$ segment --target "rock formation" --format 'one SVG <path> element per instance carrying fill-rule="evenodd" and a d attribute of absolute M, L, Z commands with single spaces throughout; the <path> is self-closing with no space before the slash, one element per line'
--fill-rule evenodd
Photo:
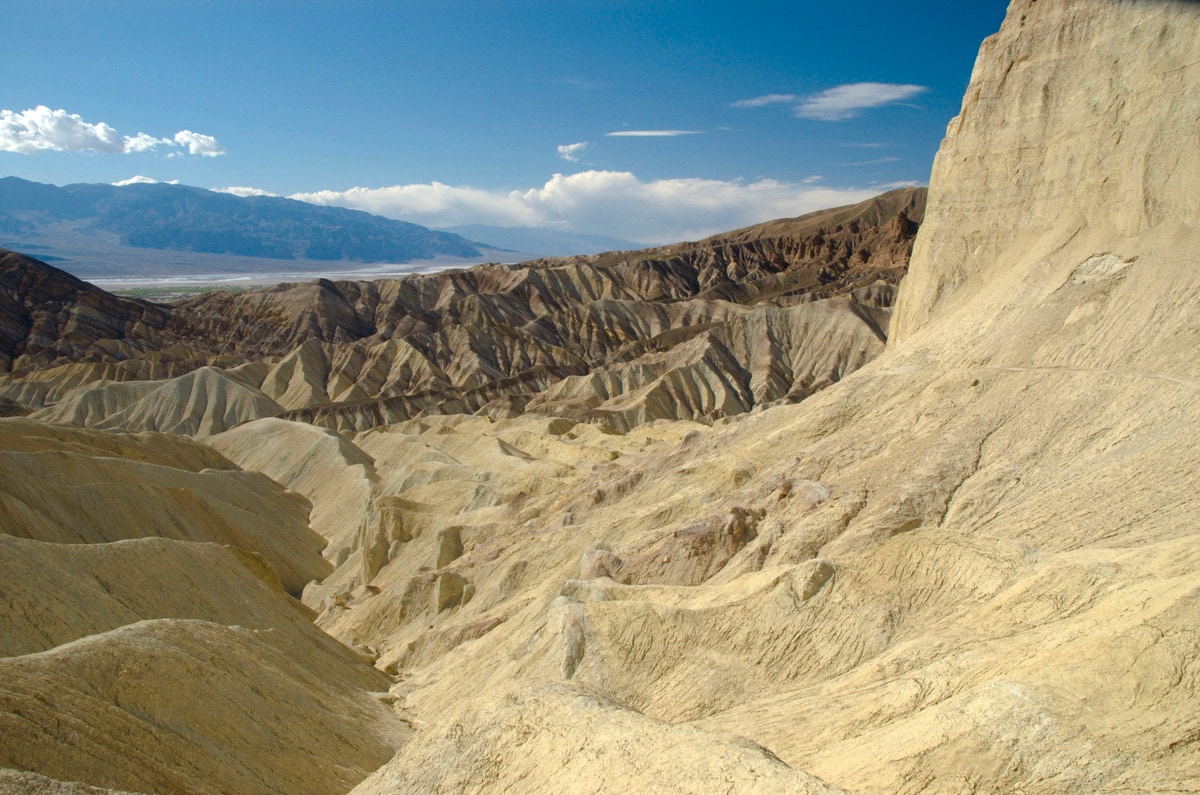
<path fill-rule="evenodd" d="M 211 436 L 212 449 L 173 435 L 53 427 L 28 419 L 0 419 L 0 469 L 17 490 L 0 505 L 11 538 L 0 537 L 2 639 L 1 780 L 69 788 L 68 781 L 127 790 L 319 789 L 323 791 L 577 791 L 1152 792 L 1200 789 L 1200 546 L 1197 541 L 1200 404 L 1200 204 L 1195 122 L 1200 113 L 1200 10 L 1195 3 L 1014 0 L 1001 31 L 983 45 L 960 115 L 950 126 L 931 179 L 929 209 L 899 294 L 887 350 L 811 394 L 828 359 L 796 352 L 811 335 L 838 333 L 849 310 L 882 332 L 885 285 L 829 270 L 832 294 L 792 301 L 774 265 L 747 281 L 707 243 L 640 258 L 477 270 L 370 287 L 334 286 L 351 310 L 306 315 L 324 284 L 286 311 L 288 289 L 219 301 L 227 316 L 303 318 L 245 331 L 242 338 L 279 354 L 238 374 L 288 413 Z M 343 432 L 298 423 L 299 403 L 353 395 L 370 423 L 334 422 Z M 743 406 L 727 417 L 662 418 L 651 407 L 689 401 L 688 406 Z M 85 518 L 146 505 L 138 538 L 114 542 L 120 522 Z M 332 544 L 321 560 L 301 529 L 304 501 Z M 586 369 L 527 390 L 553 374 L 552 351 L 569 350 Z M 431 385 L 399 409 L 378 391 L 399 382 Z M 624 314 L 646 323 L 634 336 L 598 320 Z M 316 558 L 300 607 L 286 595 Z M 114 738 L 132 738 L 116 763 L 100 763 Z M 33 476 L 79 472 L 63 481 L 35 490 Z M 374 332 L 356 341 L 346 329 L 368 317 Z"/>
<path fill-rule="evenodd" d="M 1150 791 L 1195 787 L 1199 778 L 1195 623 L 1200 620 L 1195 542 L 1198 400 L 1195 235 L 1200 210 L 1187 189 L 1200 181 L 1200 164 L 1190 147 L 1196 110 L 1179 108 L 1186 91 L 1149 91 L 1155 80 L 1197 82 L 1199 16 L 1193 4 L 1017 3 L 1000 34 L 985 45 L 963 108 L 938 156 L 928 218 L 902 291 L 892 346 L 877 360 L 805 401 L 688 432 L 678 444 L 627 452 L 590 473 L 531 472 L 544 430 L 515 419 L 493 422 L 488 436 L 528 434 L 506 463 L 498 445 L 490 465 L 480 451 L 458 477 L 440 469 L 436 494 L 467 494 L 484 479 L 515 515 L 464 514 L 464 555 L 452 565 L 477 591 L 468 604 L 434 615 L 421 591 L 433 546 L 405 547 L 370 580 L 381 591 L 324 614 L 320 623 L 347 640 L 376 639 L 380 665 L 405 674 L 396 689 L 413 715 L 441 727 L 422 734 L 389 766 L 420 758 L 423 770 L 470 771 L 479 757 L 505 760 L 461 783 L 467 789 L 524 767 L 507 745 L 515 735 L 546 743 L 580 714 L 556 718 L 540 682 L 567 682 L 568 693 L 595 693 L 651 719 L 748 736 L 794 767 L 855 791 Z M 385 474 L 385 488 L 404 498 L 414 527 L 438 515 L 431 500 Z M 504 728 L 486 736 L 456 725 L 456 712 L 491 715 Z M 1135 93 L 1137 108 L 1118 131 L 1096 121 L 1097 109 L 1123 107 Z M 502 714 L 514 700 L 547 721 L 535 728 Z M 1169 179 L 1147 152 L 1181 151 Z M 359 436 L 379 464 L 388 434 Z M 498 476 L 515 466 L 529 480 L 504 487 Z M 434 430 L 409 425 L 390 433 L 424 436 Z M 555 489 L 542 479 L 552 473 L 575 480 Z"/>
<path fill-rule="evenodd" d="M 0 492 L 0 533 L 59 544 L 94 544 L 148 537 L 215 542 L 234 546 L 265 558 L 288 592 L 298 594 L 310 580 L 327 575 L 329 567 L 319 554 L 327 542 L 308 527 L 308 503 L 261 474 L 243 471 L 207 447 L 175 435 L 126 435 L 54 427 L 22 419 L 0 421 L 0 465 L 4 473 L 4 488 Z"/>
<path fill-rule="evenodd" d="M 20 370 L 29 365 L 42 366 L 94 357 L 106 348 L 111 351 L 125 340 L 151 341 L 166 326 L 169 314 L 166 310 L 146 303 L 115 297 L 62 271 L 13 252 L 0 250 L 0 366 L 5 370 Z"/>

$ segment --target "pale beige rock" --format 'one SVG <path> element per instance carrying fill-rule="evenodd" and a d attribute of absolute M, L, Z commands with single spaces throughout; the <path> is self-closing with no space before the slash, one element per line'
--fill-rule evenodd
<path fill-rule="evenodd" d="M 0 472 L 5 487 L 0 491 L 0 532 L 25 538 L 63 543 L 100 543 L 148 536 L 229 544 L 264 556 L 288 592 L 298 595 L 308 581 L 325 576 L 331 568 L 319 555 L 326 542 L 307 526 L 309 505 L 303 497 L 290 493 L 260 473 L 242 471 L 213 450 L 183 437 L 158 434 L 128 434 L 49 426 L 25 419 L 0 419 Z"/>
<path fill-rule="evenodd" d="M 463 576 L 455 572 L 443 572 L 438 575 L 435 608 L 437 613 L 467 603 L 475 591 Z"/>
<path fill-rule="evenodd" d="M 150 538 L 101 544 L 60 545 L 0 535 L 0 669 L 5 683 L 0 696 L 0 767 L 32 769 L 53 778 L 149 792 L 344 791 L 390 756 L 409 732 L 372 694 L 389 681 L 315 628 L 300 605 L 263 584 L 238 555 L 218 545 Z M 88 792 L 84 789 L 0 774 L 0 789 L 29 785 L 31 791 Z"/>
<path fill-rule="evenodd" d="M 344 560 L 355 541 L 359 526 L 371 500 L 373 485 L 378 479 L 373 460 L 346 438 L 331 430 L 273 418 L 268 418 L 247 423 L 207 439 L 205 442 L 245 469 L 263 473 L 278 483 L 302 495 L 312 503 L 309 521 L 311 528 L 327 540 L 324 557 L 339 564 L 339 555 Z"/>
<path fill-rule="evenodd" d="M 322 343 L 313 337 L 270 368 L 261 385 L 262 391 L 280 405 L 282 409 L 297 409 L 328 402 L 329 398 L 325 385 L 329 378 L 330 364 Z"/>
<path fill-rule="evenodd" d="M 387 698 L 416 736 L 358 786 L 361 793 L 417 791 L 821 791 L 824 782 L 863 792 L 1147 792 L 1200 790 L 1200 566 L 1197 428 L 1200 424 L 1200 156 L 1195 137 L 1200 104 L 1200 7 L 1193 3 L 1014 0 L 1001 33 L 984 45 L 960 117 L 951 125 L 933 176 L 929 211 L 897 309 L 890 347 L 880 357 L 805 400 L 712 423 L 651 422 L 624 433 L 547 417 L 428 416 L 360 433 L 351 441 L 374 461 L 377 474 L 356 549 L 323 582 L 331 591 L 318 624 L 348 644 L 366 646 L 397 679 Z M 517 321 L 529 309 L 499 293 L 535 287 L 541 319 L 566 284 L 596 300 L 632 300 L 614 281 L 563 276 L 562 269 L 496 269 L 455 280 L 410 298 L 429 308 L 454 306 L 461 318 Z M 455 366 L 400 371 L 470 387 L 494 360 L 533 366 L 546 351 L 501 334 L 481 358 L 466 332 L 438 333 Z M 192 630 L 254 671 L 264 665 L 250 635 L 197 622 Z M 381 350 L 376 360 L 331 357 L 348 391 L 360 372 L 383 384 L 397 360 Z M 44 653 L 90 688 L 70 644 Z M 462 555 L 444 556 L 444 532 L 457 527 Z M 293 669 L 285 667 L 269 686 L 284 689 Z M 775 376 L 765 356 L 757 385 Z M 750 322 L 752 311 L 737 311 L 727 323 Z M 732 383 L 710 406 L 741 393 Z M 63 779 L 49 759 L 38 772 Z"/>
<path fill-rule="evenodd" d="M 52 779 L 33 773 L 4 769 L 0 769 L 0 792 L 4 795 L 137 795 L 133 793 L 105 788 L 97 788 L 75 782 L 65 782 Z"/>
<path fill-rule="evenodd" d="M 486 439 L 441 444 L 442 462 L 384 453 L 386 432 L 360 440 L 381 461 L 381 489 L 421 502 L 426 527 L 469 505 L 463 540 L 488 539 L 488 553 L 468 551 L 453 567 L 479 586 L 471 603 L 439 615 L 349 611 L 327 624 L 335 634 L 382 637 L 381 658 L 405 672 L 405 707 L 425 728 L 418 740 L 368 783 L 383 792 L 405 772 L 467 790 L 510 779 L 555 792 L 565 762 L 579 781 L 604 776 L 604 763 L 555 745 L 578 724 L 555 705 L 528 696 L 549 681 L 569 698 L 591 689 L 650 719 L 700 727 L 704 759 L 728 730 L 762 744 L 795 768 L 860 791 L 1186 791 L 1200 788 L 1199 551 L 1197 540 L 1200 404 L 1200 201 L 1200 156 L 1194 142 L 1200 63 L 1200 11 L 1194 3 L 1016 2 L 1001 33 L 984 45 L 962 112 L 939 153 L 927 218 L 899 304 L 891 348 L 877 360 L 802 403 L 744 416 L 683 439 L 674 449 L 629 450 L 587 475 L 562 476 L 560 490 L 530 488 L 509 517 L 496 509 L 510 491 L 493 472 L 531 472 L 545 447 L 524 439 L 513 456 Z M 738 508 L 756 517 L 754 536 L 713 572 L 706 568 L 677 582 L 624 585 L 599 571 L 601 543 L 624 563 L 685 527 Z M 378 574 L 381 608 L 421 579 L 402 554 Z M 496 695 L 517 688 L 515 718 L 493 713 Z M 638 748 L 652 741 L 626 726 L 614 734 Z M 520 424 L 505 420 L 490 433 L 510 434 Z M 464 714 L 495 716 L 467 724 Z"/>
<path fill-rule="evenodd" d="M 82 386 L 68 393 L 56 405 L 35 411 L 31 418 L 55 424 L 136 431 L 157 431 L 199 437 L 216 434 L 247 421 L 279 415 L 284 409 L 260 391 L 220 368 L 205 367 L 167 381 L 102 382 Z"/>
<path fill-rule="evenodd" d="M 318 638 L 327 655 L 335 647 L 311 629 L 310 615 L 293 600 L 271 591 L 235 551 L 217 545 L 148 538 L 100 544 L 63 545 L 0 535 L 0 563 L 7 574 L 0 586 L 4 620 L 0 628 L 0 656 L 16 656 L 44 651 L 89 635 L 104 632 L 148 618 L 185 618 L 300 633 L 296 641 L 311 644 Z"/>
<path fill-rule="evenodd" d="M 253 630 L 196 620 L 160 619 L 136 623 L 68 643 L 45 652 L 0 659 L 0 674 L 6 684 L 0 696 L 0 766 L 32 770 L 63 781 L 83 778 L 100 786 L 154 792 L 288 791 L 317 793 L 345 791 L 390 757 L 405 735 L 404 726 L 348 673 L 367 669 L 352 661 L 322 664 L 310 653 L 299 657 L 273 630 Z"/>
<path fill-rule="evenodd" d="M 463 555 L 463 548 L 461 534 L 462 528 L 458 526 L 452 526 L 439 532 L 439 545 L 437 559 L 433 567 L 440 569 L 448 565 Z"/>
<path fill-rule="evenodd" d="M 788 792 L 832 795 L 843 791 L 789 767 L 765 749 L 734 735 L 707 733 L 688 726 L 672 726 L 656 722 L 593 693 L 559 685 L 546 685 L 526 692 L 505 694 L 487 703 L 481 710 L 459 714 L 435 731 L 424 732 L 400 754 L 353 790 L 354 795 L 378 795 L 401 792 L 510 792 L 545 793 L 584 792 L 738 792 L 769 793 Z"/>

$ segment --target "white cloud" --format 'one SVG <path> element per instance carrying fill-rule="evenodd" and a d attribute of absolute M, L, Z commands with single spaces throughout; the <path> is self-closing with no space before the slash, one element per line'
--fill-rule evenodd
<path fill-rule="evenodd" d="M 279 194 L 256 188 L 239 186 L 231 186 L 222 188 L 211 188 L 215 192 L 226 193 L 241 197 L 259 196 L 268 197 L 278 197 Z"/>
<path fill-rule="evenodd" d="M 125 146 L 124 152 L 139 152 L 150 151 L 161 145 L 173 146 L 174 142 L 168 138 L 159 139 L 142 132 L 140 132 L 135 136 L 127 136 L 124 138 Z"/>
<path fill-rule="evenodd" d="M 0 110 L 0 150 L 24 154 L 46 151 L 80 152 L 91 151 L 107 154 L 138 153 L 151 151 L 160 146 L 184 146 L 191 154 L 211 157 L 226 153 L 213 137 L 184 130 L 176 134 L 174 138 L 157 138 L 140 131 L 134 136 L 121 136 L 114 128 L 103 122 L 93 124 L 84 120 L 77 114 L 71 114 L 62 109 L 52 110 L 45 105 L 17 113 L 6 109 Z"/>
<path fill-rule="evenodd" d="M 772 104 L 794 104 L 800 102 L 803 98 L 794 94 L 772 94 L 739 101 L 731 103 L 731 107 L 738 108 L 751 108 L 760 107 Z"/>
<path fill-rule="evenodd" d="M 895 162 L 897 162 L 901 159 L 897 157 L 883 157 L 864 161 L 852 162 L 841 164 L 848 167 L 860 167 Z"/>
<path fill-rule="evenodd" d="M 126 150 L 124 141 L 116 130 L 104 123 L 94 124 L 86 122 L 77 114 L 69 114 L 64 110 L 52 110 L 44 105 L 18 113 L 8 110 L 0 110 L 0 150 L 28 154 L 43 150 L 66 151 L 84 151 L 89 150 L 108 153 L 120 153 Z"/>
<path fill-rule="evenodd" d="M 908 181 L 899 181 L 874 184 L 872 188 L 878 191 L 885 192 L 902 188 L 911 187 L 928 187 L 928 182 L 919 180 L 910 180 Z"/>
<path fill-rule="evenodd" d="M 878 107 L 906 100 L 926 91 L 926 87 L 918 85 L 865 82 L 838 86 L 806 98 L 795 108 L 795 114 L 800 117 L 825 121 L 837 121 L 854 117 L 862 110 Z"/>
<path fill-rule="evenodd" d="M 896 84 L 872 82 L 863 82 L 838 86 L 812 95 L 804 96 L 792 94 L 771 94 L 730 103 L 733 108 L 754 108 L 777 104 L 793 105 L 793 112 L 796 117 L 826 121 L 839 121 L 855 117 L 863 110 L 905 101 L 928 90 L 925 86 L 909 84 Z"/>
<path fill-rule="evenodd" d="M 558 155 L 563 159 L 570 162 L 578 162 L 580 153 L 589 146 L 589 142 L 580 142 L 572 144 L 560 145 L 557 148 Z"/>
<path fill-rule="evenodd" d="M 124 180 L 111 183 L 114 186 L 124 186 L 136 184 L 157 184 L 158 180 L 142 175 L 136 175 L 132 177 Z"/>
<path fill-rule="evenodd" d="M 178 144 L 187 148 L 189 154 L 207 157 L 216 157 L 226 153 L 224 148 L 220 146 L 214 137 L 186 130 L 175 133 L 174 141 Z"/>
<path fill-rule="evenodd" d="M 690 130 L 628 130 L 626 131 L 617 131 L 604 134 L 610 137 L 671 137 L 702 134 L 702 131 Z"/>
<path fill-rule="evenodd" d="M 463 186 L 453 187 L 437 182 L 426 184 L 410 184 L 373 189 L 357 187 L 344 191 L 324 191 L 294 194 L 291 198 L 318 204 L 340 206 L 363 210 L 394 219 L 405 220 L 429 226 L 446 226 L 477 223 L 505 226 L 543 226 L 541 216 L 521 201 L 519 192 L 490 191 Z"/>
<path fill-rule="evenodd" d="M 633 173 L 591 170 L 569 175 L 556 174 L 542 186 L 522 191 L 493 191 L 438 183 L 294 194 L 291 198 L 318 204 L 342 206 L 434 227 L 468 224 L 548 227 L 580 233 L 605 234 L 650 244 L 694 239 L 775 218 L 796 216 L 816 210 L 858 202 L 881 192 L 877 189 L 837 189 L 771 180 L 751 182 L 692 179 L 641 181 Z"/>
<path fill-rule="evenodd" d="M 136 175 L 136 176 L 123 180 L 111 183 L 114 186 L 118 187 L 139 184 L 159 184 L 178 185 L 180 181 L 176 179 L 164 181 L 157 180 L 143 175 Z"/>

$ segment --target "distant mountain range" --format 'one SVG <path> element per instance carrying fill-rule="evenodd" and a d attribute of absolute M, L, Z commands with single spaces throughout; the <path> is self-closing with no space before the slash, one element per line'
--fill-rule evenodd
<path fill-rule="evenodd" d="M 124 247 L 286 260 L 402 263 L 439 257 L 484 258 L 492 248 L 456 235 L 344 208 L 318 206 L 286 198 L 259 196 L 242 197 L 193 187 L 163 183 L 122 185 L 76 184 L 59 187 L 9 177 L 0 179 L 0 234 L 5 244 L 20 249 L 22 241 L 36 240 L 53 249 L 55 239 L 97 233 Z"/>
<path fill-rule="evenodd" d="M 195 187 L 164 183 L 50 185 L 9 177 L 0 178 L 0 245 L 57 263 L 80 278 L 105 280 L 191 278 L 230 278 L 249 274 L 284 280 L 322 273 L 356 275 L 374 272 L 378 267 L 361 268 L 369 263 L 428 263 L 401 270 L 424 270 L 434 263 L 441 267 L 490 261 L 515 262 L 526 259 L 638 248 L 639 244 L 621 239 L 532 228 L 510 228 L 478 225 L 436 230 L 359 211 L 270 196 L 239 196 Z"/>

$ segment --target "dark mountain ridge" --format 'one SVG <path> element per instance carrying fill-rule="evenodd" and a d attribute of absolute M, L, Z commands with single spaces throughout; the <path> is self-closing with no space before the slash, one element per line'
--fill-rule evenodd
<path fill-rule="evenodd" d="M 73 231 L 113 232 L 120 244 L 137 248 L 234 255 L 269 259 L 398 263 L 439 257 L 482 258 L 490 247 L 467 240 L 461 236 L 343 208 L 319 206 L 280 197 L 258 196 L 243 197 L 187 186 L 162 183 L 122 185 L 76 184 L 59 187 L 9 177 L 0 179 L 0 232 L 14 239 L 4 241 L 17 249 L 22 241 L 38 235 L 53 238 L 55 225 L 71 222 Z"/>

